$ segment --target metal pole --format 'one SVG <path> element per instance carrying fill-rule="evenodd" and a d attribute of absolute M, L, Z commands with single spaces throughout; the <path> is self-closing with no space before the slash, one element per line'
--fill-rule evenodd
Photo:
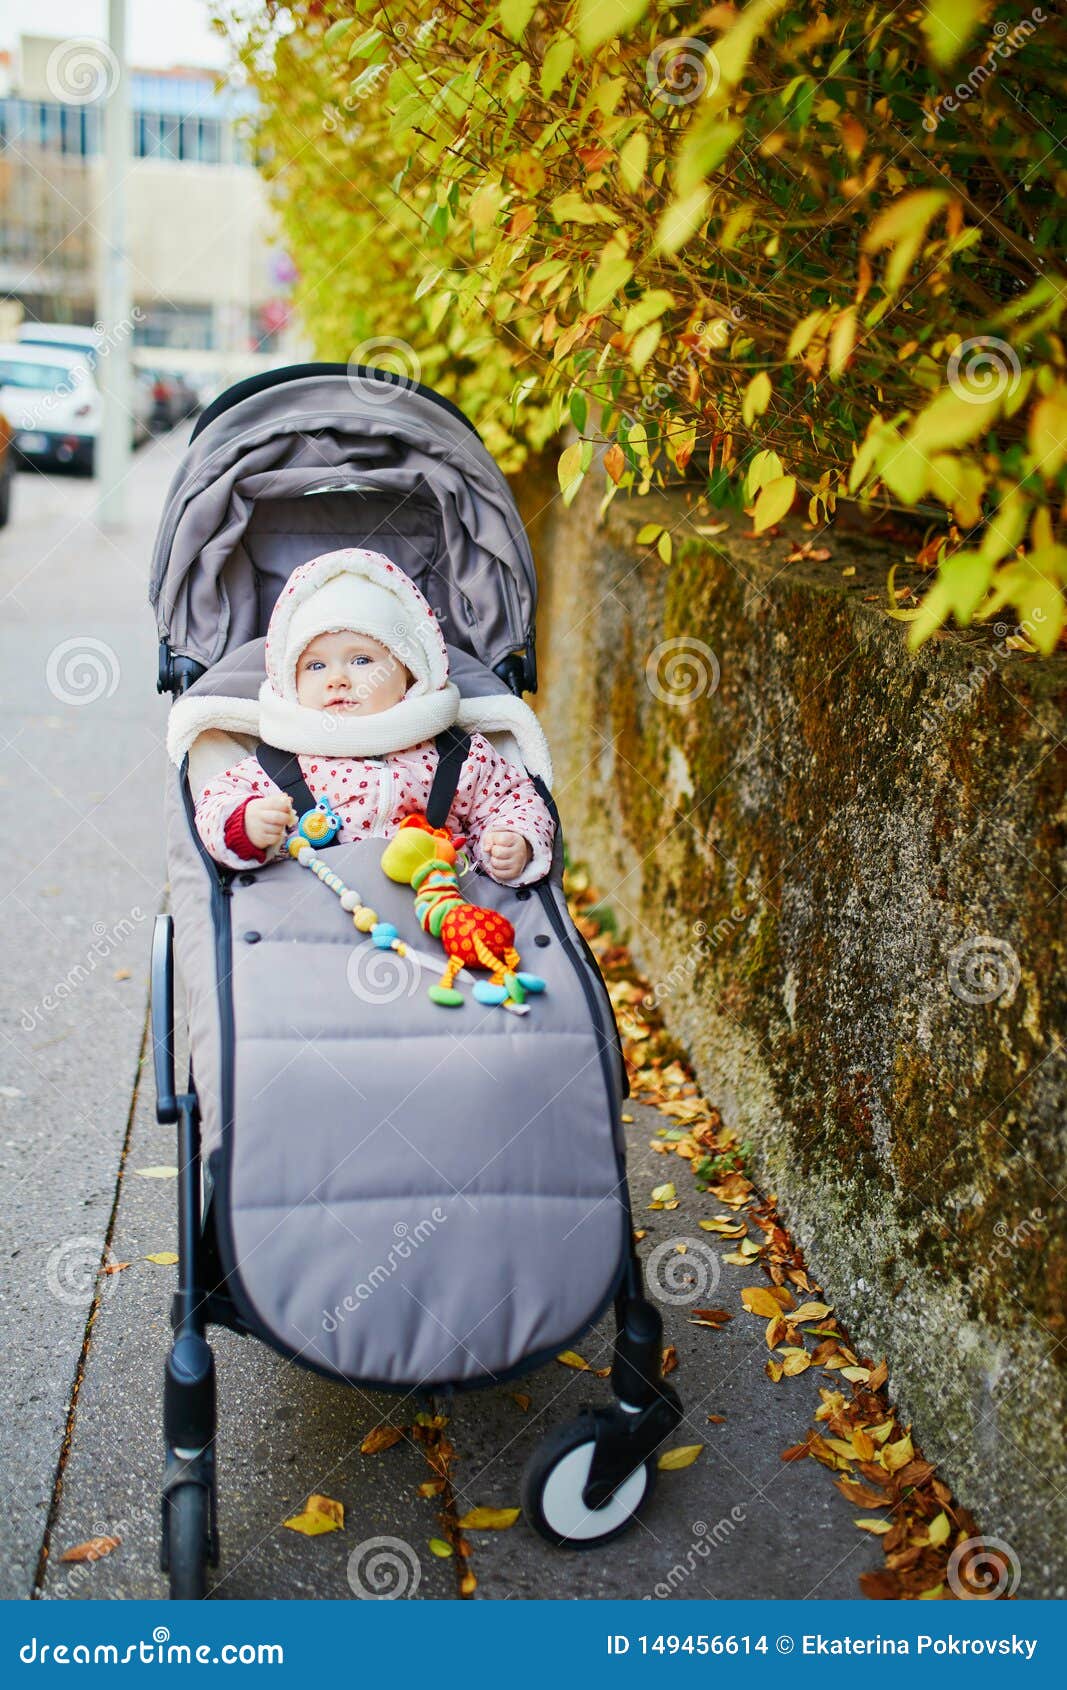
<path fill-rule="evenodd" d="M 102 202 L 98 211 L 98 234 L 100 245 L 97 316 L 104 337 L 96 368 L 103 404 L 100 431 L 96 446 L 96 469 L 100 491 L 96 517 L 102 527 L 122 527 L 126 518 L 126 481 L 132 449 L 132 403 L 130 346 L 132 330 L 127 252 L 125 188 L 130 159 L 131 120 L 128 66 L 126 60 L 126 0 L 109 0 L 108 44 L 112 58 L 104 116 L 104 165 Z"/>

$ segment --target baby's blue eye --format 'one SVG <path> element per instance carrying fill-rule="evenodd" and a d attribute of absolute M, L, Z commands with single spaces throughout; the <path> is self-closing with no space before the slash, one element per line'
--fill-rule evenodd
<path fill-rule="evenodd" d="M 352 659 L 353 662 L 359 664 L 365 664 L 373 661 L 367 654 L 356 654 Z"/>

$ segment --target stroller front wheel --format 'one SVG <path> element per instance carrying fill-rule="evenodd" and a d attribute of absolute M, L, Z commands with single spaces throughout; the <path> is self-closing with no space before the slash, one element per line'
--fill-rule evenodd
<path fill-rule="evenodd" d="M 523 1476 L 521 1499 L 525 1516 L 540 1535 L 555 1546 L 579 1549 L 597 1548 L 626 1531 L 652 1492 L 656 1471 L 654 1459 L 643 1460 L 603 1505 L 592 1509 L 583 1502 L 583 1492 L 590 1473 L 595 1445 L 587 1415 L 560 1428 L 540 1445 L 528 1463 Z"/>
<path fill-rule="evenodd" d="M 186 1483 L 174 1488 L 167 1501 L 168 1515 L 168 1554 L 171 1599 L 202 1600 L 206 1594 L 206 1569 L 210 1545 L 210 1497 L 206 1486 L 196 1483 Z"/>

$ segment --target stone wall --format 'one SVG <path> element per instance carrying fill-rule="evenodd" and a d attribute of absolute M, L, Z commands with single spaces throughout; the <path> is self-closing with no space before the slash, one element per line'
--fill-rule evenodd
<path fill-rule="evenodd" d="M 696 533 L 681 492 L 614 502 L 599 521 L 599 490 L 587 486 L 568 512 L 546 465 L 525 476 L 518 490 L 541 574 L 539 709 L 554 752 L 558 798 L 571 854 L 588 860 L 675 1033 L 689 1048 L 705 1093 L 753 1148 L 754 1159 L 860 1350 L 889 1358 L 891 1393 L 986 1532 L 1008 1540 L 1021 1560 L 1021 1595 L 1066 1593 L 1067 1459 L 1064 1452 L 1067 1271 L 1063 1190 L 1067 1187 L 1064 939 L 1065 719 L 1067 660 L 1007 655 L 991 631 L 948 635 L 909 655 L 902 624 L 885 616 L 887 567 L 902 551 L 834 533 L 831 561 L 787 560 L 794 541 L 745 539 L 743 520 L 715 537 Z M 673 529 L 674 560 L 667 566 L 634 536 L 650 520 Z"/>

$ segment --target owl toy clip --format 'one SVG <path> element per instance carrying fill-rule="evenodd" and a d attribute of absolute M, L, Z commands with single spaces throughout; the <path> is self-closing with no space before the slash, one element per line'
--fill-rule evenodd
<path fill-rule="evenodd" d="M 314 808 L 299 818 L 296 831 L 299 837 L 313 846 L 330 844 L 341 828 L 341 820 L 332 809 L 327 799 L 320 798 Z"/>

